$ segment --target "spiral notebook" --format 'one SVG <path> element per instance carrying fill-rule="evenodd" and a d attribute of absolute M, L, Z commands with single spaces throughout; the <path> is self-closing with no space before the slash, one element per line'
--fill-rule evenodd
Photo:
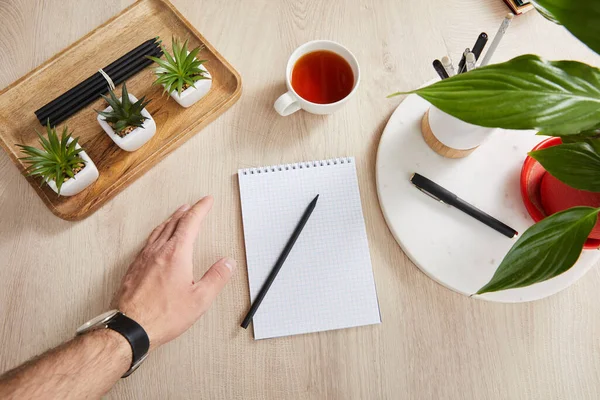
<path fill-rule="evenodd" d="M 250 294 L 253 302 L 309 203 L 319 193 L 319 200 L 311 216 L 253 319 L 254 339 L 269 338 L 381 323 L 380 315 L 361 204 L 354 157 L 238 170 Z"/>

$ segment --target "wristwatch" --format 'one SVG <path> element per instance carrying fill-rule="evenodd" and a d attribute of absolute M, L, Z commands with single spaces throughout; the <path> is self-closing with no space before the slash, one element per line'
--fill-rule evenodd
<path fill-rule="evenodd" d="M 121 334 L 130 344 L 132 351 L 132 362 L 130 368 L 122 377 L 122 379 L 132 374 L 138 368 L 148 355 L 150 342 L 147 334 L 141 325 L 118 310 L 115 309 L 104 313 L 92 319 L 81 326 L 77 329 L 76 334 L 79 335 L 98 329 L 111 329 Z"/>

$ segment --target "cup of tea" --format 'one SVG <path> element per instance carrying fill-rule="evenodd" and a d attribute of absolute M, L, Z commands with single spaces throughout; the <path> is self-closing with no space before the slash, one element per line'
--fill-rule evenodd
<path fill-rule="evenodd" d="M 294 51 L 287 62 L 286 73 L 286 83 L 288 91 L 277 99 L 274 104 L 275 109 L 281 116 L 287 116 L 301 109 L 314 114 L 331 114 L 337 110 L 353 95 L 357 88 L 360 80 L 360 71 L 358 63 L 354 55 L 345 47 L 335 42 L 327 40 L 315 40 L 303 44 Z"/>

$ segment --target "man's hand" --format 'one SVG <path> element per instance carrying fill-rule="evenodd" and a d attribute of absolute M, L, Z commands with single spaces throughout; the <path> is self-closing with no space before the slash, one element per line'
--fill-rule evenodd
<path fill-rule="evenodd" d="M 194 206 L 183 205 L 168 219 L 156 228 L 150 235 L 144 248 L 129 268 L 114 301 L 115 306 L 121 311 L 141 325 L 146 331 L 150 339 L 150 349 L 155 348 L 179 336 L 206 312 L 216 297 L 230 278 L 236 265 L 234 260 L 227 258 L 221 259 L 210 268 L 198 282 L 194 282 L 192 260 L 193 246 L 199 232 L 201 223 L 212 207 L 213 199 L 210 195 L 198 201 Z"/>
<path fill-rule="evenodd" d="M 114 302 L 116 307 L 139 323 L 147 331 L 152 349 L 177 337 L 190 327 L 208 308 L 230 278 L 236 262 L 227 258 L 220 260 L 207 271 L 201 280 L 195 283 L 192 274 L 192 262 L 193 244 L 199 232 L 201 222 L 212 207 L 213 200 L 210 196 L 202 199 L 192 207 L 183 206 L 152 232 L 144 248 L 129 268 Z M 131 365 L 131 347 L 121 335 L 109 329 L 101 329 L 84 334 L 0 376 L 0 399 L 98 398 L 107 392 Z"/>

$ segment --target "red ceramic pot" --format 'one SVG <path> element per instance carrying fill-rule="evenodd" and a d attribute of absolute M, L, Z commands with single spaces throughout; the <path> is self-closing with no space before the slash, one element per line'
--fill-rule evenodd
<path fill-rule="evenodd" d="M 528 155 L 525 160 L 521 171 L 520 182 L 521 195 L 525 206 L 529 214 L 536 223 L 544 219 L 547 215 L 542 205 L 540 191 L 542 179 L 546 171 L 536 160 Z M 553 137 L 543 141 L 533 148 L 532 151 L 540 150 L 563 143 L 560 138 Z M 584 249 L 596 249 L 600 248 L 600 240 L 588 238 L 584 245 Z"/>

